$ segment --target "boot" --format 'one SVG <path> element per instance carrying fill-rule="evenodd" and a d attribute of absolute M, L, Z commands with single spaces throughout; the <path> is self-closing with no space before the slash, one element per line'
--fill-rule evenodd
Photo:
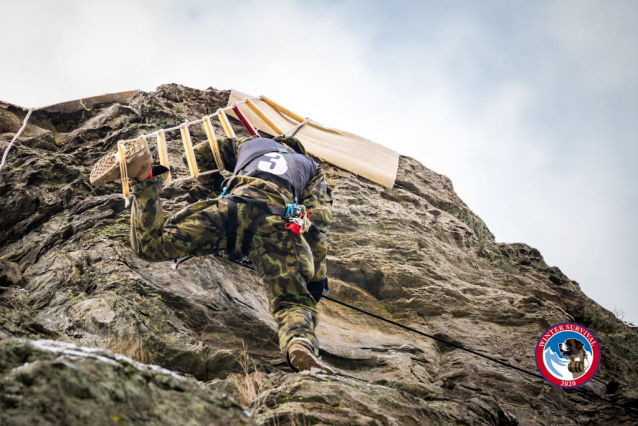
<path fill-rule="evenodd" d="M 145 139 L 140 138 L 136 140 L 125 144 L 125 152 L 127 167 L 128 177 L 136 182 L 144 180 L 148 177 L 151 171 L 152 157 Z M 98 161 L 93 168 L 90 175 L 90 182 L 95 186 L 99 186 L 111 181 L 117 180 L 121 179 L 120 172 L 119 154 L 116 152 L 105 156 Z"/>
<path fill-rule="evenodd" d="M 322 362 L 307 348 L 303 345 L 295 343 L 288 348 L 288 357 L 290 365 L 296 372 L 307 371 L 311 371 L 329 375 L 335 375 L 336 373 Z"/>

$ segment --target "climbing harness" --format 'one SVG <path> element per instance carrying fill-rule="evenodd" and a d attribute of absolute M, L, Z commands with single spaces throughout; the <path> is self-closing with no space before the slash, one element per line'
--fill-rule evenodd
<path fill-rule="evenodd" d="M 273 215 L 283 217 L 287 222 L 284 227 L 299 235 L 307 231 L 311 225 L 305 206 L 294 204 L 289 204 L 285 207 L 272 207 L 264 201 L 255 199 L 245 196 L 239 196 L 232 194 L 224 196 L 228 206 L 227 233 L 227 251 L 232 259 L 236 259 L 242 255 L 247 255 L 254 236 L 259 226 L 265 217 Z M 237 238 L 238 218 L 237 220 L 238 208 L 237 203 L 243 203 L 252 205 L 261 210 L 244 230 L 241 247 L 239 251 L 235 249 Z M 295 216 L 299 210 L 301 217 Z"/>
<path fill-rule="evenodd" d="M 293 232 L 298 235 L 301 235 L 307 231 L 312 224 L 305 206 L 303 205 L 291 204 L 287 205 L 286 217 L 289 222 L 285 224 L 285 228 Z"/>
<path fill-rule="evenodd" d="M 278 208 L 270 207 L 266 202 L 242 196 L 229 195 L 224 197 L 228 205 L 227 234 L 227 254 L 232 261 L 238 263 L 242 256 L 247 256 L 253 239 L 257 229 L 265 217 L 272 215 L 279 216 L 286 220 L 285 228 L 293 232 L 298 235 L 301 235 L 307 231 L 312 224 L 308 216 L 305 206 L 294 204 L 289 204 L 284 208 Z M 249 225 L 244 231 L 240 250 L 236 251 L 237 233 L 238 223 L 237 219 L 238 209 L 238 203 L 244 203 L 254 205 L 262 211 L 255 216 Z M 191 258 L 191 255 L 174 261 L 173 269 L 178 269 L 180 265 Z M 327 281 L 326 283 L 325 293 L 327 296 Z"/>
<path fill-rule="evenodd" d="M 225 180 L 221 185 L 225 187 L 222 195 L 228 205 L 227 234 L 227 250 L 232 259 L 247 255 L 254 236 L 259 226 L 265 217 L 272 215 L 280 216 L 286 220 L 285 228 L 300 236 L 312 226 L 305 206 L 301 204 L 302 194 L 304 185 L 297 163 L 292 153 L 281 144 L 271 139 L 258 138 L 252 140 L 241 146 L 236 165 L 232 176 Z M 244 195 L 226 194 L 230 185 L 226 183 L 243 172 L 250 173 L 257 172 L 267 174 L 263 178 L 283 187 L 289 187 L 294 197 L 294 202 L 288 204 L 284 207 L 274 207 L 262 200 L 255 199 Z M 261 210 L 253 219 L 243 232 L 243 237 L 240 250 L 236 251 L 238 221 L 237 216 L 237 203 L 251 204 Z M 255 166 L 256 160 L 262 158 L 278 158 L 274 164 L 275 169 L 279 163 L 285 162 L 285 167 L 279 176 L 268 171 L 269 162 L 266 169 L 261 169 L 259 164 Z M 292 182 L 284 176 L 286 169 L 290 171 Z"/>
<path fill-rule="evenodd" d="M 1 171 L 5 164 L 10 149 L 26 127 L 26 126 L 31 115 L 34 110 L 34 108 L 30 108 L 25 118 L 21 127 L 16 134 L 15 134 L 10 143 L 5 150 L 0 165 L 0 171 Z"/>

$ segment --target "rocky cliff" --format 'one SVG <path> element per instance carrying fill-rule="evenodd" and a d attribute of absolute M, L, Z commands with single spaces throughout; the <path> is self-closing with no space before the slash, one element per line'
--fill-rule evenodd
<path fill-rule="evenodd" d="M 96 105 L 74 112 L 35 111 L 0 177 L 0 423 L 9 425 L 44 424 L 381 424 L 636 424 L 636 413 L 600 401 L 600 397 L 638 409 L 638 333 L 591 300 L 560 269 L 546 265 L 539 251 L 524 244 L 498 244 L 484 222 L 457 196 L 449 179 L 430 170 L 413 159 L 402 156 L 396 185 L 389 190 L 324 163 L 334 198 L 334 225 L 329 229 L 331 297 L 535 372 L 534 348 L 541 334 L 553 324 L 570 321 L 586 326 L 597 336 L 603 353 L 597 381 L 586 384 L 587 393 L 559 389 L 537 379 L 363 315 L 329 301 L 322 301 L 319 331 L 323 359 L 340 373 L 335 378 L 307 373 L 292 374 L 278 351 L 275 324 L 269 313 L 266 291 L 251 270 L 214 256 L 191 259 L 175 270 L 171 262 L 151 264 L 137 257 L 129 248 L 129 216 L 117 182 L 95 189 L 88 182 L 90 168 L 97 159 L 114 148 L 117 141 L 198 118 L 225 105 L 228 92 L 213 90 L 200 91 L 169 84 L 152 93 L 140 93 L 127 102 Z M 203 177 L 201 181 L 185 181 L 163 190 L 164 208 L 171 214 L 196 200 L 216 196 Z M 0 103 L 0 148 L 3 152 L 26 114 L 20 108 Z M 168 145 L 175 174 L 187 174 L 181 163 L 181 142 L 176 140 Z M 205 134 L 192 127 L 194 140 L 205 140 Z M 244 134 L 237 121 L 233 123 L 238 134 Z"/>

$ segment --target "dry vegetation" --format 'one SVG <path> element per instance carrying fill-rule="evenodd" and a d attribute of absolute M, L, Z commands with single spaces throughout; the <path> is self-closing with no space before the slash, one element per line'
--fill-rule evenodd
<path fill-rule="evenodd" d="M 243 348 L 241 352 L 236 358 L 242 369 L 242 373 L 234 373 L 229 376 L 229 381 L 237 388 L 239 395 L 237 396 L 239 401 L 243 407 L 247 407 L 255 397 L 269 388 L 268 380 L 264 373 L 257 370 L 256 365 L 248 354 L 247 348 L 244 342 L 242 342 Z"/>

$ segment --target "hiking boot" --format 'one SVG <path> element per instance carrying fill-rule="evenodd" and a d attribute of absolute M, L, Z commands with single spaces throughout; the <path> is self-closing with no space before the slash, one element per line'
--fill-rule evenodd
<path fill-rule="evenodd" d="M 128 177 L 138 182 L 147 178 L 151 171 L 152 156 L 148 148 L 147 142 L 144 138 L 140 138 L 125 144 L 124 148 L 126 159 Z M 121 178 L 120 173 L 119 152 L 115 152 L 107 155 L 100 159 L 93 168 L 90 175 L 90 181 L 92 185 L 99 186 L 111 181 L 119 180 Z"/>
<path fill-rule="evenodd" d="M 331 375 L 335 375 L 336 373 L 322 362 L 307 348 L 303 345 L 295 343 L 291 345 L 288 351 L 288 355 L 289 363 L 295 372 L 308 371 Z"/>

